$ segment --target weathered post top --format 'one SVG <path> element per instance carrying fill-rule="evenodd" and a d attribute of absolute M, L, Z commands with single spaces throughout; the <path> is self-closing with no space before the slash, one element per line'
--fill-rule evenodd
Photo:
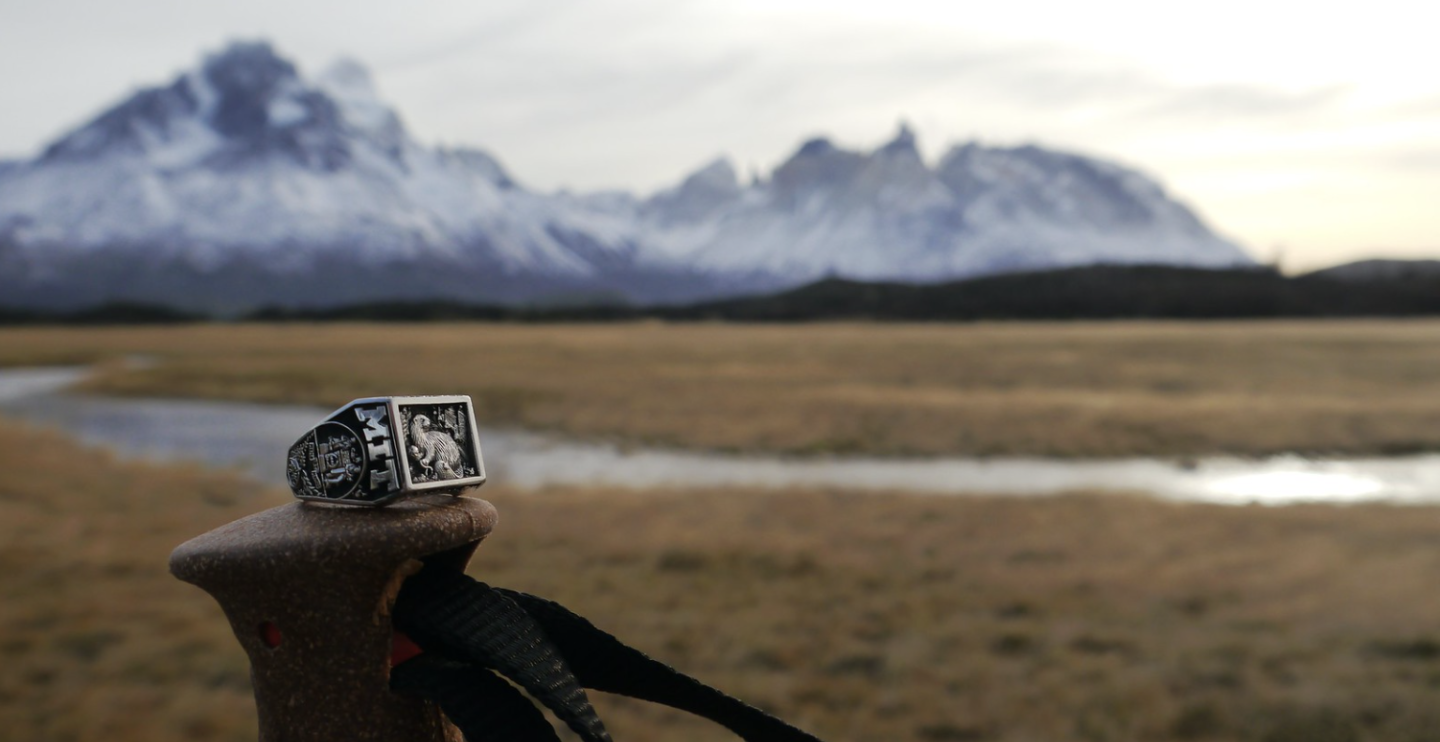
<path fill-rule="evenodd" d="M 432 567 L 461 571 L 498 519 L 494 508 L 485 500 L 439 495 L 423 495 L 385 508 L 371 509 L 300 502 L 284 505 L 233 522 L 179 545 L 170 556 L 170 571 L 178 578 L 201 587 L 217 599 L 250 660 L 262 742 L 300 742 L 340 740 L 383 740 L 387 742 L 459 742 L 460 734 L 431 703 L 394 694 L 388 687 L 393 630 L 389 614 L 401 582 L 424 562 Z"/>

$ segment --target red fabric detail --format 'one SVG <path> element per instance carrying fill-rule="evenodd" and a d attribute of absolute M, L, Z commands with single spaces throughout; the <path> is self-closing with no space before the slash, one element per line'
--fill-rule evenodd
<path fill-rule="evenodd" d="M 279 646 L 282 640 L 282 635 L 278 626 L 274 622 L 266 621 L 261 623 L 259 630 L 260 637 L 266 646 L 273 649 Z"/>
<path fill-rule="evenodd" d="M 423 653 L 423 649 L 416 644 L 406 635 L 399 631 L 394 631 L 392 638 L 392 647 L 390 661 L 392 667 L 398 665 Z"/>

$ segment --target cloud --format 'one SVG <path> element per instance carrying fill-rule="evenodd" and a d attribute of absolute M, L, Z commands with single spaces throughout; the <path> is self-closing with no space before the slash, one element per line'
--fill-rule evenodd
<path fill-rule="evenodd" d="M 1287 91 L 1269 87 L 1235 84 L 1222 84 L 1174 89 L 1165 94 L 1160 102 L 1143 110 L 1140 115 L 1170 118 L 1195 119 L 1240 119 L 1249 120 L 1322 114 L 1335 110 L 1352 90 L 1350 85 L 1331 85 L 1300 91 Z"/>
<path fill-rule="evenodd" d="M 1379 158 L 1382 165 L 1395 170 L 1419 173 L 1440 174 L 1440 142 L 1431 147 L 1408 149 L 1384 154 Z"/>
<path fill-rule="evenodd" d="M 1416 98 L 1411 98 L 1390 106 L 1387 113 L 1397 118 L 1420 118 L 1424 119 L 1440 117 L 1440 95 L 1429 95 Z"/>

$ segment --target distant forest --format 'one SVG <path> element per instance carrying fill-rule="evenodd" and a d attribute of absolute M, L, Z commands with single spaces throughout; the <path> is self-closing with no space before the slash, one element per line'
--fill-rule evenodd
<path fill-rule="evenodd" d="M 413 321 L 594 322 L 652 319 L 681 321 L 793 322 L 835 320 L 913 321 L 1298 318 L 1347 317 L 1392 317 L 1440 315 L 1440 272 L 1340 277 L 1319 273 L 1290 278 L 1270 269 L 1212 270 L 1163 266 L 1095 266 L 992 276 L 938 284 L 871 283 L 831 278 L 780 293 L 673 306 L 503 306 L 440 301 L 377 302 L 322 309 L 269 308 L 226 320 L 279 322 L 370 321 Z M 0 307 L 0 324 L 146 324 L 212 321 L 218 318 L 134 302 L 110 304 L 76 312 L 56 313 Z"/>

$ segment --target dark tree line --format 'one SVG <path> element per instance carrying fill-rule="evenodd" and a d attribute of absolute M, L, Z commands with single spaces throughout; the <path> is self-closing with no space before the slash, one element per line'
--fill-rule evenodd
<path fill-rule="evenodd" d="M 1069 269 L 1000 275 L 936 284 L 871 283 L 832 278 L 775 294 L 669 306 L 584 305 L 551 307 L 464 303 L 446 300 L 377 302 L 316 309 L 271 307 L 234 319 L 275 322 L 298 321 L 505 321 L 516 322 L 637 320 L 776 322 L 832 320 L 925 321 L 1132 319 L 1209 319 L 1335 317 L 1440 316 L 1440 274 L 1415 273 L 1351 279 L 1317 274 L 1290 278 L 1270 269 L 1213 270 L 1162 266 L 1092 266 Z M 131 324 L 192 322 L 214 319 L 153 304 L 109 304 L 75 312 L 55 313 L 0 307 L 0 324 Z"/>

